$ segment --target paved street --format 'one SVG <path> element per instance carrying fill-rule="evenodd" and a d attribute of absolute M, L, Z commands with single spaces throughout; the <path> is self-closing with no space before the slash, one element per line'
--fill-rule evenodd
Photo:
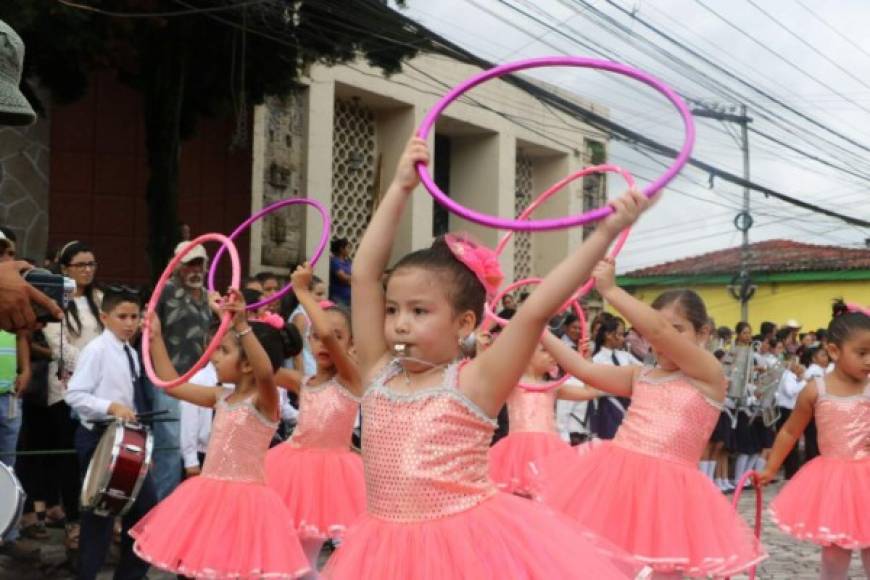
<path fill-rule="evenodd" d="M 757 578 L 767 580 L 816 580 L 818 576 L 819 550 L 816 546 L 804 543 L 797 543 L 780 531 L 765 517 L 762 538 L 772 556 L 760 566 Z M 43 563 L 39 566 L 18 564 L 5 557 L 0 556 L 0 580 L 65 580 L 73 578 L 72 574 L 62 565 L 65 558 L 62 542 L 62 531 L 52 529 L 52 538 L 43 546 Z M 747 490 L 741 499 L 740 506 L 741 513 L 751 525 L 754 520 L 755 499 L 753 490 Z M 853 555 L 850 580 L 863 580 L 864 578 L 857 555 Z M 171 580 L 176 576 L 152 570 L 148 577 L 152 580 Z M 765 505 L 780 487 L 779 483 L 766 490 L 765 497 Z M 111 568 L 107 566 L 104 572 L 99 576 L 99 580 L 111 580 Z"/>
<path fill-rule="evenodd" d="M 819 571 L 820 549 L 813 544 L 797 542 L 780 531 L 765 514 L 763 521 L 762 539 L 771 557 L 760 565 L 757 574 L 757 578 L 767 580 L 817 580 Z M 748 489 L 741 497 L 739 511 L 750 525 L 754 525 L 755 503 L 755 492 Z M 853 554 L 852 565 L 849 580 L 865 580 L 858 554 Z M 776 484 L 764 490 L 765 509 L 782 484 Z"/>

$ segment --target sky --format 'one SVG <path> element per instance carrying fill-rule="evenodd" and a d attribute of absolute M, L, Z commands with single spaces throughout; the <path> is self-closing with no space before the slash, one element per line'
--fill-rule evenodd
<path fill-rule="evenodd" d="M 480 0 L 407 0 L 405 14 L 467 49 L 495 63 L 556 54 L 615 59 L 656 75 L 684 96 L 731 107 L 746 103 L 752 128 L 837 166 L 835 170 L 750 132 L 750 178 L 763 186 L 836 211 L 870 221 L 870 74 L 870 37 L 866 33 L 870 3 L 861 0 Z M 732 223 L 742 204 L 743 188 L 715 178 L 697 169 L 685 168 L 650 212 L 639 221 L 617 264 L 621 272 L 741 244 L 741 236 Z M 529 74 L 608 107 L 612 120 L 678 149 L 684 135 L 675 110 L 651 88 L 611 74 L 575 68 L 539 69 Z M 752 191 L 750 205 L 755 224 L 749 233 L 750 242 L 781 238 L 816 244 L 864 247 L 870 230 L 806 211 Z M 739 175 L 744 172 L 738 125 L 696 118 L 697 138 L 692 156 Z M 635 150 L 622 142 L 610 141 L 609 160 L 632 171 L 641 187 L 662 173 L 671 160 Z M 642 20 L 693 49 L 779 102 L 764 97 L 647 29 Z M 611 195 L 623 190 L 619 179 L 610 179 Z M 675 62 L 655 51 L 662 48 L 683 62 Z M 816 121 L 817 126 L 786 109 L 786 106 Z"/>

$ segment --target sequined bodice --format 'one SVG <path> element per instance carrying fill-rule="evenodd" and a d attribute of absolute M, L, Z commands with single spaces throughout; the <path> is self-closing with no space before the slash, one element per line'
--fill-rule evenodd
<path fill-rule="evenodd" d="M 510 394 L 507 400 L 510 432 L 542 432 L 555 433 L 555 403 L 558 390 L 554 389 L 544 392 L 530 391 L 517 386 Z"/>
<path fill-rule="evenodd" d="M 634 385 L 630 405 L 612 443 L 633 451 L 694 466 L 699 461 L 720 414 L 720 407 L 708 399 L 681 372 L 660 378 L 649 377 L 650 368 L 644 368 Z"/>
<path fill-rule="evenodd" d="M 816 381 L 818 396 L 814 411 L 818 434 L 818 441 L 821 454 L 830 457 L 855 460 L 870 459 L 870 382 L 862 394 L 849 397 L 840 397 L 827 393 L 824 377 L 818 377 Z"/>
<path fill-rule="evenodd" d="M 351 435 L 359 407 L 359 400 L 355 397 L 334 379 L 313 387 L 305 384 L 300 390 L 299 401 L 299 413 L 296 426 L 292 436 L 288 443 L 297 447 L 336 448 L 349 448 L 351 441 Z"/>
<path fill-rule="evenodd" d="M 217 479 L 260 483 L 264 482 L 264 459 L 273 435 L 277 427 L 277 422 L 268 421 L 254 406 L 250 399 L 231 404 L 226 402 L 226 396 L 222 396 L 217 403 L 202 476 Z"/>
<path fill-rule="evenodd" d="M 495 423 L 457 389 L 458 365 L 451 365 L 445 370 L 443 384 L 438 387 L 407 394 L 393 392 L 386 384 L 398 371 L 398 362 L 391 362 L 364 395 L 362 405 L 364 422 L 362 439 L 367 495 L 367 509 L 370 514 L 383 519 L 405 522 L 435 519 L 469 509 L 497 492 L 488 475 L 487 455 Z"/>

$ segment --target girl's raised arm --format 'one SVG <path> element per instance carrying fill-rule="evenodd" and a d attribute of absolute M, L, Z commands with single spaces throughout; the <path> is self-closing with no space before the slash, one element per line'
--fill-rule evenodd
<path fill-rule="evenodd" d="M 691 378 L 696 380 L 698 388 L 709 398 L 716 401 L 723 401 L 725 393 L 725 379 L 722 367 L 714 355 L 681 333 L 660 313 L 615 285 L 614 260 L 607 258 L 599 263 L 593 272 L 600 295 L 626 318 L 650 344 L 669 359 L 683 372 Z"/>
<path fill-rule="evenodd" d="M 275 418 L 279 417 L 279 396 L 275 381 L 275 373 L 270 358 L 248 323 L 244 298 L 239 290 L 231 288 L 226 299 L 221 306 L 221 310 L 234 313 L 233 330 L 238 338 L 240 346 L 244 352 L 246 360 L 251 366 L 253 377 L 257 387 L 256 407 L 267 417 Z"/>
<path fill-rule="evenodd" d="M 170 381 L 178 378 L 179 374 L 172 363 L 167 351 L 162 335 L 161 323 L 155 312 L 150 320 L 146 320 L 145 324 L 149 325 L 150 333 L 150 351 L 155 373 L 161 380 Z M 166 390 L 166 393 L 175 398 L 203 407 L 214 407 L 221 390 L 215 387 L 208 387 L 191 383 L 184 383 L 176 387 Z"/>
<path fill-rule="evenodd" d="M 298 393 L 303 379 L 302 373 L 294 369 L 282 368 L 275 373 L 275 379 L 276 385 L 289 391 L 296 393 Z"/>
<path fill-rule="evenodd" d="M 550 332 L 545 331 L 542 341 L 544 346 L 564 371 L 596 389 L 618 396 L 627 397 L 631 396 L 636 367 L 630 366 L 624 366 L 620 367 L 593 363 L 584 357 Z"/>
<path fill-rule="evenodd" d="M 610 244 L 622 229 L 631 225 L 649 204 L 649 200 L 638 191 L 631 191 L 613 203 L 615 212 L 602 221 L 595 230 L 576 251 L 561 262 L 542 282 L 522 305 L 493 345 L 468 365 L 462 380 L 462 387 L 472 399 L 492 416 L 496 415 L 505 400 L 520 378 L 550 318 L 589 277 L 593 267 L 603 256 Z"/>
<path fill-rule="evenodd" d="M 569 401 L 588 401 L 596 399 L 604 393 L 585 385 L 568 385 L 566 384 L 559 388 L 557 394 L 557 399 Z"/>
<path fill-rule="evenodd" d="M 408 197 L 420 181 L 414 165 L 419 162 L 429 163 L 429 152 L 425 141 L 415 137 L 409 141 L 397 167 L 395 175 L 367 228 L 354 258 L 351 280 L 352 303 L 357 305 L 352 311 L 352 324 L 356 347 L 363 377 L 383 365 L 388 354 L 388 348 L 384 334 L 385 300 L 382 278 L 388 262 L 398 226 Z"/>
<path fill-rule="evenodd" d="M 357 365 L 336 337 L 334 325 L 330 321 L 318 302 L 308 289 L 313 273 L 309 264 L 298 266 L 291 279 L 295 288 L 300 288 L 295 294 L 310 318 L 312 327 L 329 352 L 341 382 L 355 395 L 361 396 L 363 391 L 361 378 Z"/>

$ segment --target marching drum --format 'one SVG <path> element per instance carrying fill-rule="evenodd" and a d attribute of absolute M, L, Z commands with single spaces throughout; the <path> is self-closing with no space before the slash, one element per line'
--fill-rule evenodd
<path fill-rule="evenodd" d="M 102 516 L 113 516 L 125 514 L 135 501 L 150 466 L 153 449 L 153 438 L 149 429 L 138 423 L 116 421 L 108 425 L 100 440 L 88 467 L 81 493 L 80 501 L 83 509 L 92 510 L 94 514 Z"/>
<path fill-rule="evenodd" d="M 26 496 L 12 468 L 0 462 L 0 540 L 18 523 L 23 511 Z"/>

